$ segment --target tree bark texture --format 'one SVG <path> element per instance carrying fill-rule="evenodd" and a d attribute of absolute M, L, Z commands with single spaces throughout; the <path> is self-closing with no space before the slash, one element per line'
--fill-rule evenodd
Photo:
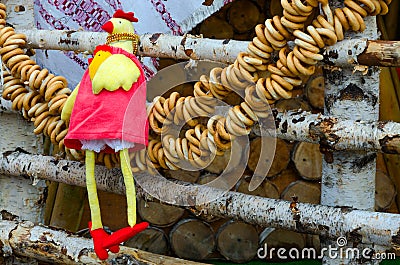
<path fill-rule="evenodd" d="M 44 207 L 46 198 L 45 194 L 46 188 L 44 181 L 37 179 L 33 186 L 31 181 L 19 175 L 14 178 L 8 176 L 0 173 L 0 211 L 4 210 L 13 214 L 17 215 L 26 220 L 30 220 L 36 222 L 41 222 L 43 219 Z M 21 116 L 16 113 L 2 113 L 0 116 L 0 153 L 3 154 L 21 148 L 31 153 L 42 153 L 43 147 L 42 138 L 33 134 L 33 125 L 25 121 Z"/>
<path fill-rule="evenodd" d="M 400 123 L 386 121 L 382 122 L 365 120 L 358 116 L 357 112 L 353 112 L 355 119 L 343 119 L 335 117 L 335 113 L 331 116 L 326 116 L 319 114 L 313 114 L 301 111 L 274 112 L 274 117 L 277 137 L 292 141 L 300 141 L 314 143 L 318 143 L 327 148 L 333 150 L 372 150 L 387 153 L 400 153 Z M 362 92 L 357 98 L 368 97 L 368 92 Z M 270 128 L 265 128 L 266 135 L 273 135 Z M 354 93 L 345 89 L 342 97 L 346 97 L 345 93 Z M 332 98 L 330 102 L 334 105 L 337 98 Z M 373 101 L 376 107 L 379 101 Z M 362 104 L 356 101 L 357 105 Z M 352 101 L 347 103 L 351 105 Z M 372 83 L 372 80 L 367 81 Z M 375 79 L 374 82 L 379 82 Z M 362 76 L 359 78 L 366 78 Z M 376 112 L 379 110 L 372 110 Z"/>
<path fill-rule="evenodd" d="M 242 41 L 209 39 L 191 35 L 175 36 L 159 33 L 145 34 L 140 36 L 140 43 L 138 51 L 138 55 L 143 56 L 163 58 L 186 59 L 194 59 L 196 60 L 205 59 L 224 62 L 234 62 L 238 53 L 242 51 L 245 51 L 249 42 Z M 27 47 L 32 48 L 58 50 L 68 50 L 92 53 L 96 46 L 105 43 L 108 33 L 98 32 L 43 30 L 25 30 L 19 31 L 27 36 Z"/>
<path fill-rule="evenodd" d="M 58 230 L 39 225 L 35 225 L 31 222 L 27 221 L 23 222 L 0 220 L 0 252 L 1 256 L 9 256 L 14 255 L 33 258 L 41 261 L 67 265 L 70 264 L 125 264 L 154 265 L 158 264 L 171 265 L 179 264 L 198 265 L 204 264 L 151 253 L 136 249 L 121 246 L 121 251 L 117 254 L 110 253 L 109 258 L 104 261 L 100 261 L 97 257 L 93 249 L 93 244 L 91 239 L 84 238 L 76 236 L 64 230 Z"/>
<path fill-rule="evenodd" d="M 46 186 L 44 180 L 37 181 L 32 186 L 32 182 L 21 176 L 13 178 L 0 174 L 0 211 L 5 214 L 16 215 L 26 220 L 30 220 L 36 222 L 42 222 L 46 197 Z M 0 153 L 14 150 L 17 148 L 22 148 L 28 152 L 37 153 L 42 153 L 43 149 L 42 136 L 36 136 L 33 132 L 33 124 L 27 123 L 17 112 L 11 111 L 11 104 L 1 98 L 0 101 Z M 7 22 L 18 30 L 31 29 L 35 27 L 34 18 L 34 0 L 6 0 L 1 2 L 7 6 Z M 23 264 L 36 265 L 38 261 L 31 259 L 20 260 L 15 257 L 4 257 L 4 260 L 0 259 L 0 263 L 2 262 L 15 265 Z M 0 93 L 2 93 L 2 86 L 0 86 Z"/>
<path fill-rule="evenodd" d="M 140 36 L 140 43 L 138 55 L 143 56 L 163 58 L 186 59 L 191 59 L 198 60 L 203 59 L 229 63 L 235 61 L 237 54 L 247 50 L 248 41 L 239 41 L 227 39 L 209 39 L 191 35 L 175 36 L 159 33 L 152 34 L 144 34 Z M 387 66 L 400 66 L 400 54 L 399 49 L 400 45 L 400 41 L 383 41 L 369 40 L 361 39 L 347 39 L 340 42 L 331 47 L 327 47 L 324 53 L 324 61 L 326 64 L 345 65 L 354 64 Z M 106 39 L 107 33 L 77 31 L 21 30 L 17 33 L 24 33 L 27 37 L 27 47 L 39 49 L 64 50 L 78 51 L 92 53 L 95 47 L 100 44 L 104 44 Z"/>
<path fill-rule="evenodd" d="M 400 216 L 396 214 L 381 213 L 358 210 L 347 207 L 334 207 L 302 203 L 298 203 L 299 215 L 293 214 L 290 208 L 290 202 L 286 201 L 259 197 L 235 192 L 226 192 L 204 185 L 200 186 L 191 184 L 177 185 L 165 179 L 146 173 L 135 174 L 136 181 L 143 187 L 152 187 L 152 194 L 160 194 L 168 201 L 174 201 L 179 204 L 179 195 L 191 196 L 194 201 L 204 201 L 208 198 L 213 197 L 218 198 L 203 205 L 195 206 L 197 210 L 209 215 L 236 219 L 266 227 L 282 228 L 299 232 L 323 235 L 332 238 L 336 238 L 342 235 L 347 235 L 349 239 L 362 243 L 372 243 L 387 246 L 400 246 Z M 85 169 L 82 163 L 64 160 L 57 160 L 51 157 L 14 152 L 0 158 L 0 174 L 6 174 L 12 176 L 22 175 L 33 178 L 41 178 L 81 186 L 85 186 Z M 108 170 L 104 167 L 98 165 L 95 172 L 99 189 L 121 194 L 125 191 L 122 174 L 119 169 Z M 138 187 L 138 196 L 148 196 L 142 188 Z"/>
<path fill-rule="evenodd" d="M 327 149 L 325 154 L 322 169 L 321 205 L 350 207 L 367 211 L 374 211 L 375 197 L 376 153 L 361 151 L 331 151 Z M 337 117 L 343 121 L 349 121 L 362 120 L 368 122 L 377 122 L 379 118 L 379 67 L 371 67 L 352 68 L 346 65 L 338 69 L 339 62 L 334 62 L 335 66 L 332 70 L 326 67 L 325 104 L 325 114 Z M 364 38 L 373 40 L 378 38 L 376 20 L 374 16 L 365 19 L 367 29 L 361 33 L 351 33 L 346 36 L 357 42 Z M 360 262 L 359 258 L 341 257 L 335 259 L 325 256 L 322 263 L 327 265 L 350 264 L 356 264 Z M 353 43 L 346 49 L 337 50 L 337 53 L 354 54 L 365 49 L 360 43 Z M 349 238 L 346 245 L 350 247 L 357 242 L 357 238 Z M 321 243 L 326 246 L 334 243 L 330 240 L 326 240 Z M 374 247 L 368 244 L 360 244 L 358 248 Z M 365 264 L 378 264 L 378 261 L 369 261 Z"/>
<path fill-rule="evenodd" d="M 256 133 L 280 138 L 292 141 L 303 141 L 313 143 L 318 143 L 332 150 L 365 150 L 377 151 L 390 154 L 400 154 L 400 123 L 388 121 L 374 121 L 362 119 L 358 113 L 354 112 L 350 115 L 355 115 L 356 119 L 341 119 L 335 115 L 327 116 L 301 111 L 273 112 L 275 124 L 263 129 L 263 133 L 256 129 Z M 349 81 L 349 86 L 338 96 L 345 99 L 350 95 L 356 93 L 355 98 L 356 105 L 371 103 L 377 105 L 379 102 L 378 98 L 368 92 L 360 92 L 357 86 Z M 12 111 L 7 105 L 0 105 L 1 110 Z M 328 99 L 333 105 L 338 98 L 335 97 Z M 361 79 L 371 82 L 370 77 L 360 76 Z M 343 79 L 345 75 L 335 72 L 332 74 L 339 75 Z M 365 97 L 367 101 L 359 101 Z"/>

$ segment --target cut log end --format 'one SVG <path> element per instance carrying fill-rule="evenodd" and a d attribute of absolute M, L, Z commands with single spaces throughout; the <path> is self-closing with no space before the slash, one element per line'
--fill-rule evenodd
<path fill-rule="evenodd" d="M 228 18 L 229 22 L 234 28 L 237 32 L 242 33 L 246 32 L 253 29 L 256 25 L 258 21 L 260 16 L 260 12 L 258 8 L 255 4 L 248 0 L 240 0 L 234 2 L 228 11 Z"/>
<path fill-rule="evenodd" d="M 297 197 L 299 202 L 307 203 L 318 204 L 320 203 L 321 191 L 321 185 L 318 183 L 309 182 L 309 181 L 300 180 L 290 184 L 281 194 L 281 198 L 285 200 L 292 201 L 292 196 L 296 196 Z"/>
<path fill-rule="evenodd" d="M 170 233 L 170 238 L 171 246 L 173 250 L 178 257 L 187 259 L 196 260 L 204 260 L 213 252 L 215 248 L 215 244 L 214 233 L 210 225 L 202 221 L 194 219 L 185 219 L 187 220 L 182 220 L 176 224 Z"/>
<path fill-rule="evenodd" d="M 166 227 L 171 226 L 177 222 L 183 215 L 185 211 L 184 209 L 178 207 L 151 201 L 146 201 L 143 199 L 139 199 L 138 208 L 138 212 L 142 219 L 146 220 L 151 224 L 158 227 Z"/>
<path fill-rule="evenodd" d="M 253 259 L 256 255 L 258 247 L 258 235 L 257 231 L 253 225 L 247 224 L 243 222 L 233 221 L 229 221 L 221 227 L 218 233 L 217 238 L 217 245 L 218 249 L 223 256 L 227 259 L 234 262 L 241 263 L 247 262 Z"/>
<path fill-rule="evenodd" d="M 325 84 L 325 80 L 323 76 L 322 75 L 318 75 L 316 76 L 311 78 L 308 82 L 306 86 L 306 96 L 310 104 L 315 108 L 319 109 L 323 109 L 324 107 L 324 98 Z"/>
<path fill-rule="evenodd" d="M 391 178 L 386 174 L 379 170 L 377 170 L 376 177 L 376 182 L 375 203 L 375 210 L 378 211 L 384 211 L 388 209 L 392 204 L 397 194 L 395 186 Z"/>
<path fill-rule="evenodd" d="M 258 164 L 262 167 L 268 167 L 270 164 L 270 167 L 266 177 L 271 177 L 276 175 L 282 171 L 286 168 L 290 160 L 290 151 L 285 141 L 280 139 L 276 139 L 276 147 L 274 148 L 273 146 L 275 139 L 270 137 L 263 137 L 266 144 L 262 146 L 262 138 L 260 137 L 252 141 L 250 147 L 250 153 L 248 165 L 249 169 L 255 172 Z M 271 153 L 275 150 L 275 154 L 273 157 Z M 264 154 L 260 156 L 261 152 Z M 274 159 L 271 163 L 272 157 Z"/>
<path fill-rule="evenodd" d="M 154 227 L 150 227 L 136 235 L 132 238 L 125 242 L 125 246 L 140 249 L 149 252 L 157 254 L 165 255 L 169 254 L 169 248 L 168 239 L 163 230 Z"/>
<path fill-rule="evenodd" d="M 293 152 L 292 159 L 294 163 L 297 170 L 302 177 L 307 180 L 320 180 L 322 176 L 322 155 L 319 149 L 319 144 L 313 144 L 305 142 L 301 142 L 296 145 Z"/>

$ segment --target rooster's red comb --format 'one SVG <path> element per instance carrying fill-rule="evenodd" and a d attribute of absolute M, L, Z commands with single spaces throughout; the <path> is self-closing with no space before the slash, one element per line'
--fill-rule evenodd
<path fill-rule="evenodd" d="M 135 17 L 133 12 L 124 12 L 123 10 L 119 9 L 118 9 L 113 16 L 113 18 L 122 18 L 128 20 L 132 22 L 138 22 L 138 19 Z"/>

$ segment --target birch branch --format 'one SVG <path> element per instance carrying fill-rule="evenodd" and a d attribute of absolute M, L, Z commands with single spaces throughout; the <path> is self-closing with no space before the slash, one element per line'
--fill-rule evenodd
<path fill-rule="evenodd" d="M 181 59 L 210 60 L 229 63 L 234 62 L 238 53 L 247 50 L 248 41 L 221 40 L 202 38 L 190 35 L 180 36 L 174 36 L 158 33 L 146 34 L 140 36 L 140 44 L 138 55 L 152 57 Z M 341 65 L 355 64 L 368 65 L 391 66 L 400 67 L 400 41 L 367 41 L 364 39 L 357 40 L 344 40 L 326 49 L 324 53 L 326 63 Z M 75 31 L 39 30 L 21 30 L 20 33 L 27 35 L 27 48 L 58 50 L 85 51 L 91 53 L 97 45 L 105 43 L 107 33 Z"/>
<path fill-rule="evenodd" d="M 12 109 L 12 105 L 11 101 L 6 100 L 0 96 L 0 112 L 15 113 L 14 109 L 13 111 Z"/>
<path fill-rule="evenodd" d="M 368 211 L 374 211 L 375 199 L 376 154 L 372 152 L 357 152 L 353 150 L 333 152 L 324 159 L 322 165 L 321 194 L 321 204 L 329 206 L 346 206 Z M 325 105 L 324 114 L 335 116 L 342 121 L 359 120 L 370 121 L 376 125 L 376 133 L 380 132 L 380 126 L 377 122 L 379 118 L 379 67 L 373 67 L 367 68 L 367 73 L 356 71 L 348 66 L 336 71 L 325 71 L 326 80 L 324 97 Z M 366 29 L 361 33 L 349 32 L 345 37 L 354 40 L 360 40 L 361 38 L 372 39 L 378 39 L 376 17 L 365 18 Z M 341 256 L 333 259 L 326 254 L 323 258 L 323 264 L 330 265 L 346 265 L 364 263 L 360 257 L 349 257 Z M 356 43 L 352 43 L 346 48 L 337 52 L 353 56 L 365 48 Z M 361 242 L 366 244 L 358 244 L 357 239 L 350 238 L 347 242 L 348 247 L 356 245 L 360 248 L 375 247 L 369 242 Z M 332 245 L 332 241 L 322 239 L 321 247 Z M 331 0 L 331 4 L 336 7 L 340 6 L 339 2 Z M 379 262 L 372 261 L 368 264 L 378 264 Z M 359 140 L 355 136 L 353 140 Z"/>
<path fill-rule="evenodd" d="M 333 150 L 351 150 L 376 151 L 391 154 L 400 154 L 400 123 L 388 121 L 379 121 L 379 122 L 347 120 L 300 111 L 296 111 L 280 112 L 274 111 L 274 119 L 276 128 L 265 128 L 265 134 L 292 141 L 300 141 L 314 143 L 318 143 L 327 148 Z M 3 105 L 0 104 L 0 111 L 13 111 L 7 104 Z M 258 129 L 253 129 L 258 134 L 262 134 Z"/>
<path fill-rule="evenodd" d="M 242 51 L 245 51 L 249 42 L 230 40 L 221 40 L 202 38 L 193 35 L 175 36 L 158 33 L 146 34 L 140 36 L 140 45 L 138 51 L 138 55 L 143 56 L 163 58 L 190 59 L 201 60 L 201 59 L 225 62 L 234 62 L 238 53 Z M 20 32 L 27 36 L 27 47 L 30 48 L 56 50 L 85 51 L 92 53 L 96 46 L 105 43 L 108 33 L 98 32 L 43 30 L 21 30 Z"/>
<path fill-rule="evenodd" d="M 332 46 L 327 46 L 323 54 L 324 56 L 324 63 L 329 65 L 344 66 L 354 64 L 373 66 L 400 67 L 400 41 L 367 40 L 360 38 L 350 39 L 344 40 Z"/>
<path fill-rule="evenodd" d="M 200 265 L 204 264 L 156 254 L 132 248 L 122 247 L 118 254 L 109 253 L 109 258 L 105 261 L 100 261 L 94 252 L 92 240 L 76 236 L 63 230 L 58 230 L 39 225 L 34 225 L 31 221 L 19 222 L 0 220 L 0 255 L 5 256 L 14 255 L 33 258 L 41 261 L 59 264 L 94 264 L 128 264 L 153 265 L 157 264 L 174 265 Z"/>
<path fill-rule="evenodd" d="M 335 238 L 346 235 L 349 240 L 364 243 L 373 243 L 384 246 L 400 245 L 400 215 L 395 214 L 372 212 L 357 210 L 345 207 L 333 207 L 303 203 L 298 203 L 296 207 L 300 210 L 299 218 L 295 218 L 290 209 L 288 201 L 265 198 L 233 192 L 221 193 L 221 190 L 207 186 L 201 186 L 188 184 L 178 185 L 167 180 L 147 173 L 140 173 L 135 175 L 136 180 L 143 187 L 151 187 L 153 194 L 161 194 L 169 201 L 176 201 L 180 195 L 190 196 L 195 201 L 205 201 L 208 197 L 218 198 L 201 206 L 195 206 L 197 210 L 207 214 L 221 217 L 238 219 L 250 223 L 268 227 L 282 228 L 294 231 L 321 235 L 331 238 Z M 85 186 L 85 168 L 82 163 L 64 160 L 57 160 L 53 157 L 26 154 L 17 152 L 5 154 L 0 158 L 0 173 L 12 176 L 22 175 L 31 178 L 40 178 L 80 186 Z M 104 167 L 98 165 L 95 172 L 99 189 L 120 194 L 124 194 L 123 178 L 121 173 L 118 169 L 108 170 Z M 146 196 L 144 190 L 138 187 L 138 196 Z"/>
<path fill-rule="evenodd" d="M 385 153 L 396 154 L 400 153 L 400 123 L 388 121 L 369 121 L 342 119 L 333 117 L 299 111 L 291 111 L 287 112 L 275 112 L 276 136 L 285 139 L 295 141 L 302 141 L 314 143 L 318 143 L 332 150 L 368 150 L 379 151 Z M 369 95 L 365 95 L 367 99 Z"/>

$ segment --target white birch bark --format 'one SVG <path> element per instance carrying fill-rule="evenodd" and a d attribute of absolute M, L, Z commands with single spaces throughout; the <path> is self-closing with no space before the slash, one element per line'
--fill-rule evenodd
<path fill-rule="evenodd" d="M 138 188 L 138 196 L 149 197 L 141 187 L 151 187 L 152 194 L 160 194 L 168 201 L 177 201 L 181 195 L 190 196 L 195 201 L 204 201 L 211 197 L 218 199 L 199 206 L 195 206 L 197 210 L 209 215 L 236 219 L 266 227 L 282 228 L 299 232 L 323 235 L 330 238 L 336 238 L 342 235 L 347 235 L 358 239 L 362 243 L 372 243 L 385 246 L 400 245 L 400 215 L 356 210 L 346 207 L 334 207 L 302 203 L 298 203 L 297 207 L 300 212 L 298 216 L 294 216 L 289 207 L 290 202 L 286 201 L 259 197 L 235 192 L 225 192 L 205 185 L 201 186 L 188 184 L 178 185 L 165 179 L 143 172 L 135 175 L 137 182 L 142 186 Z M 0 174 L 6 174 L 10 176 L 26 175 L 32 178 L 39 178 L 66 183 L 72 185 L 85 186 L 85 168 L 82 163 L 65 160 L 57 160 L 51 157 L 15 152 L 0 158 Z M 104 167 L 98 165 L 95 171 L 98 189 L 121 194 L 125 192 L 122 175 L 119 169 L 108 170 Z"/>
<path fill-rule="evenodd" d="M 204 0 L 203 6 L 200 7 L 194 12 L 184 20 L 179 22 L 179 24 L 183 32 L 187 32 L 194 28 L 197 25 L 209 17 L 216 12 L 226 4 L 224 0 L 213 0 L 211 5 L 204 4 L 204 3 L 208 2 Z"/>
<path fill-rule="evenodd" d="M 378 121 L 355 120 L 343 119 L 333 116 L 326 116 L 319 114 L 314 114 L 300 110 L 296 111 L 281 112 L 273 111 L 275 124 L 276 127 L 266 128 L 262 132 L 257 128 L 252 128 L 256 134 L 276 137 L 292 141 L 301 141 L 313 143 L 319 143 L 333 150 L 369 150 L 392 154 L 400 154 L 400 123 L 388 121 Z M 0 98 L 0 112 L 15 113 L 12 109 L 9 101 Z"/>
<path fill-rule="evenodd" d="M 46 185 L 44 181 L 37 181 L 33 186 L 31 181 L 23 176 L 19 176 L 11 178 L 0 173 L 0 211 L 17 215 L 21 218 L 38 222 L 42 222 L 44 213 Z M 20 115 L 15 112 L 9 113 L 10 106 L 5 100 L 0 100 L 0 108 L 8 113 L 0 113 L 0 154 L 20 148 L 33 153 L 41 153 L 43 149 L 42 142 L 42 138 L 33 134 L 33 125 L 26 122 Z M 33 0 L 7 0 L 1 2 L 7 5 L 7 23 L 11 24 L 17 30 L 30 29 L 35 28 L 33 8 Z M 21 259 L 11 256 L 2 261 L 7 265 L 11 264 L 16 265 L 21 264 L 28 265 L 36 265 L 38 261 L 31 259 Z"/>
<path fill-rule="evenodd" d="M 1 97 L 0 98 L 0 113 L 11 113 L 15 112 L 14 113 L 16 112 L 12 110 L 12 105 L 11 101 L 6 100 Z M 1 94 L 2 90 L 0 87 L 0 92 Z"/>
<path fill-rule="evenodd" d="M 35 182 L 35 186 L 30 185 L 33 184 L 23 176 L 19 176 L 16 178 L 12 178 L 0 174 L 0 210 L 5 210 L 22 218 L 28 220 L 37 221 L 42 221 L 44 204 L 44 195 L 45 185 L 44 181 L 39 181 Z M 8 151 L 12 151 L 17 148 L 21 148 L 26 151 L 32 153 L 41 153 L 43 149 L 42 137 L 34 135 L 33 130 L 33 124 L 28 123 L 18 114 L 11 109 L 8 101 L 2 99 L 0 103 L 0 107 L 3 112 L 0 116 L 0 153 L 4 153 Z M 31 28 L 34 26 L 33 15 L 33 1 L 27 1 L 17 0 L 15 1 L 5 1 L 5 4 L 8 5 L 7 14 L 7 22 L 13 25 L 18 29 Z M 19 6 L 23 6 L 25 10 L 20 12 Z M 2 91 L 2 87 L 0 87 L 0 94 Z"/>
<path fill-rule="evenodd" d="M 328 149 L 323 162 L 321 197 L 321 204 L 331 206 L 338 206 L 351 207 L 368 211 L 374 211 L 375 193 L 376 154 L 372 152 L 356 151 L 336 151 L 332 152 Z M 379 117 L 379 68 L 375 67 L 366 68 L 366 72 L 353 71 L 348 65 L 340 69 L 326 70 L 325 109 L 325 114 L 337 117 L 343 121 L 349 121 L 362 120 L 368 122 L 377 122 Z M 377 39 L 376 17 L 365 18 L 367 29 L 361 34 L 350 33 L 348 37 L 355 40 L 362 38 Z M 322 264 L 332 265 L 345 264 L 359 264 L 361 257 L 339 257 L 335 259 L 325 256 Z M 347 236 L 348 242 L 343 248 L 352 247 L 355 243 L 361 251 L 365 248 L 374 246 L 367 244 L 357 244 L 366 242 L 357 242 L 359 238 L 343 234 L 342 236 Z M 346 50 L 350 49 L 335 50 L 337 54 L 356 54 L 366 49 L 359 43 L 350 46 L 351 53 Z M 322 246 L 335 245 L 336 242 L 329 240 L 324 240 Z M 364 264 L 378 264 L 379 261 L 365 261 Z M 375 251 L 382 251 L 382 247 L 375 247 Z"/>
<path fill-rule="evenodd" d="M 100 261 L 97 257 L 93 249 L 93 244 L 91 239 L 79 237 L 65 231 L 52 229 L 41 225 L 35 225 L 30 221 L 20 222 L 0 220 L 0 254 L 7 256 L 14 255 L 33 258 L 40 261 L 48 262 L 58 264 L 72 265 L 79 264 L 128 264 L 153 265 L 157 264 L 172 265 L 186 264 L 191 265 L 200 265 L 204 264 L 151 253 L 136 249 L 124 247 L 122 245 L 120 252 L 116 254 L 110 253 L 109 258 L 105 261 Z"/>
<path fill-rule="evenodd" d="M 202 59 L 225 62 L 234 62 L 238 53 L 242 51 L 245 51 L 249 42 L 243 41 L 209 39 L 191 35 L 175 36 L 159 33 L 145 34 L 140 36 L 140 45 L 138 51 L 138 55 L 143 56 L 163 58 L 188 59 L 193 59 L 198 60 Z M 92 53 L 94 49 L 97 45 L 105 43 L 108 33 L 98 32 L 43 30 L 22 30 L 17 33 L 24 33 L 27 37 L 27 47 L 40 49 L 63 50 L 79 51 L 88 53 Z"/>
<path fill-rule="evenodd" d="M 247 50 L 248 41 L 224 40 L 209 39 L 190 35 L 180 36 L 175 36 L 159 33 L 141 35 L 138 55 L 143 56 L 163 58 L 206 60 L 210 60 L 228 63 L 234 62 L 238 53 Z M 395 41 L 391 42 L 377 41 L 370 42 L 365 39 L 347 39 L 340 42 L 331 47 L 327 47 L 324 53 L 324 62 L 329 64 L 342 65 L 357 64 L 359 61 L 367 65 L 400 66 L 400 51 L 399 53 L 400 41 Z M 69 31 L 47 30 L 20 30 L 19 33 L 24 33 L 27 37 L 27 47 L 39 49 L 62 50 L 67 50 L 91 53 L 97 45 L 105 43 L 107 33 L 99 32 Z"/>
<path fill-rule="evenodd" d="M 352 39 L 348 39 L 340 42 L 333 46 L 327 46 L 323 54 L 325 58 L 324 63 L 328 65 L 343 66 L 347 66 L 350 64 L 371 65 L 384 66 L 400 66 L 400 41 L 393 41 L 371 40 L 365 41 L 365 38 Z"/>
<path fill-rule="evenodd" d="M 353 150 L 364 151 L 368 150 L 389 153 L 400 153 L 400 123 L 392 122 L 388 121 L 382 122 L 364 119 L 361 117 L 357 117 L 357 113 L 349 114 L 358 118 L 353 119 L 349 119 L 345 117 L 340 118 L 338 112 L 331 116 L 327 116 L 299 111 L 290 111 L 281 113 L 274 112 L 274 116 L 276 128 L 276 137 L 286 139 L 292 141 L 303 141 L 313 143 L 318 143 L 332 150 Z M 272 134 L 267 127 L 266 132 Z M 371 80 L 378 81 L 369 77 L 367 80 Z M 347 103 L 351 105 L 352 101 Z M 377 109 L 372 111 L 376 113 Z"/>

